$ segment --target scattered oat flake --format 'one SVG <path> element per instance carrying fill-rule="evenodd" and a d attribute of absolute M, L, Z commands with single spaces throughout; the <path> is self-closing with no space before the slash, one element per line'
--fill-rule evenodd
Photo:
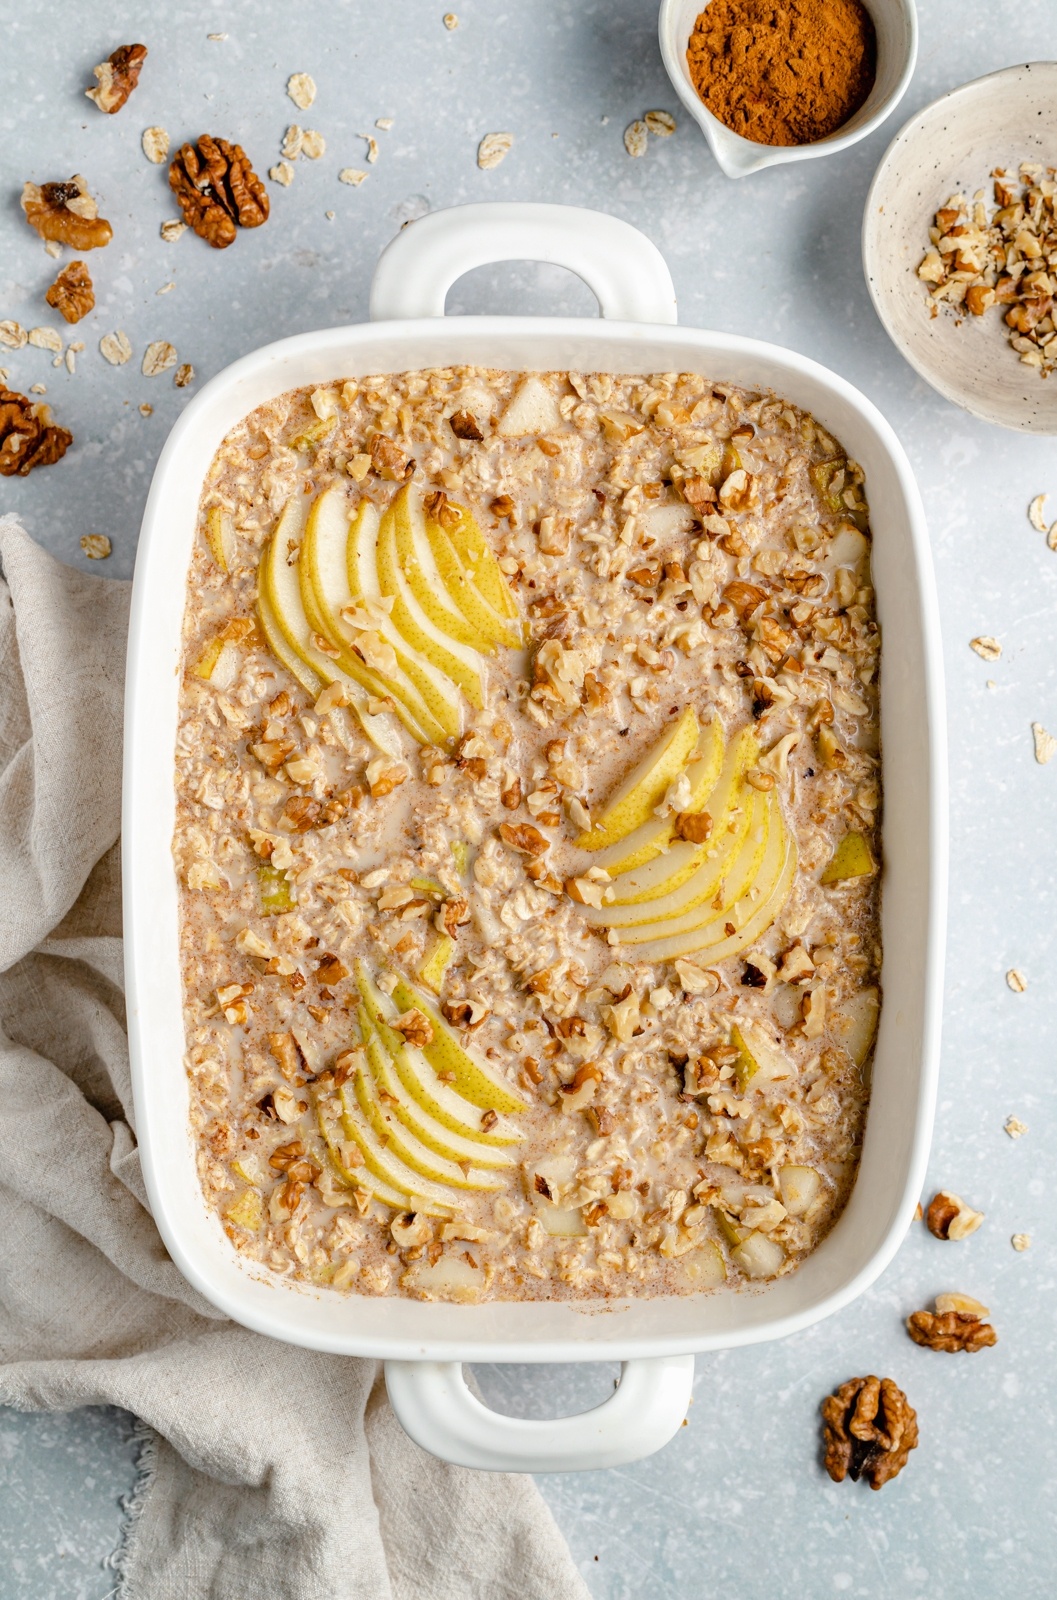
<path fill-rule="evenodd" d="M 88 558 L 95 560 L 107 559 L 111 554 L 112 546 L 109 537 L 103 534 L 86 534 L 80 538 L 80 547 Z"/>
<path fill-rule="evenodd" d="M 154 164 L 161 164 L 165 159 L 170 149 L 170 140 L 167 131 L 160 127 L 152 126 L 145 129 L 141 138 L 142 148 L 148 160 Z"/>
<path fill-rule="evenodd" d="M 1049 497 L 1045 494 L 1039 494 L 1033 498 L 1029 505 L 1028 512 L 1029 521 L 1036 530 L 1043 533 L 1047 532 L 1048 525 L 1044 515 L 1045 500 Z"/>
<path fill-rule="evenodd" d="M 47 386 L 41 383 L 36 383 L 30 387 L 30 393 L 43 395 L 47 393 Z"/>
<path fill-rule="evenodd" d="M 214 42 L 223 42 L 227 40 L 229 36 L 226 32 L 216 32 L 207 34 L 207 40 Z"/>
<path fill-rule="evenodd" d="M 283 139 L 280 152 L 281 156 L 289 160 L 296 160 L 301 152 L 304 135 L 304 131 L 297 123 L 288 127 Z"/>
<path fill-rule="evenodd" d="M 289 162 L 283 161 L 269 169 L 268 175 L 274 181 L 286 187 L 292 183 L 294 176 L 294 168 Z"/>
<path fill-rule="evenodd" d="M 643 157 L 646 153 L 648 142 L 648 130 L 646 122 L 642 120 L 634 120 L 624 131 L 624 144 L 628 154 L 634 158 Z"/>
<path fill-rule="evenodd" d="M 139 407 L 140 414 L 145 417 L 150 417 L 153 413 L 153 407 L 150 403 L 144 402 Z"/>
<path fill-rule="evenodd" d="M 1028 1126 L 1020 1119 L 1014 1115 L 1010 1115 L 1006 1120 L 1004 1124 L 1004 1130 L 1011 1139 L 1018 1139 L 1028 1132 Z"/>
<path fill-rule="evenodd" d="M 645 113 L 644 120 L 648 131 L 655 136 L 664 138 L 669 137 L 675 133 L 677 125 L 674 116 L 669 112 L 662 110 L 653 110 Z"/>
<path fill-rule="evenodd" d="M 177 367 L 174 377 L 174 386 L 181 388 L 189 386 L 194 380 L 195 374 L 193 366 L 187 362 Z"/>
<path fill-rule="evenodd" d="M 452 12 L 444 13 L 443 19 L 443 23 L 446 29 L 451 31 L 458 27 L 458 15 Z"/>
<path fill-rule="evenodd" d="M 102 354 L 109 363 L 116 366 L 124 364 L 132 357 L 132 347 L 126 334 L 121 329 L 104 336 L 100 341 L 99 347 Z"/>
<path fill-rule="evenodd" d="M 172 280 L 163 285 L 156 291 L 156 295 L 159 296 L 164 295 L 170 292 L 175 288 L 175 284 Z"/>
<path fill-rule="evenodd" d="M 314 102 L 316 95 L 316 84 L 310 75 L 306 73 L 294 73 L 289 79 L 287 85 L 287 94 L 297 107 L 302 110 L 307 109 Z"/>
<path fill-rule="evenodd" d="M 50 240 L 44 245 L 45 252 L 52 258 L 57 259 L 61 257 L 62 251 L 62 246 L 57 240 Z"/>
<path fill-rule="evenodd" d="M 144 375 L 150 377 L 158 375 L 175 365 L 177 361 L 177 353 L 174 347 L 166 341 L 154 341 L 148 345 L 144 353 L 141 370 Z"/>
<path fill-rule="evenodd" d="M 368 175 L 364 170 L 346 167 L 340 170 L 338 174 L 339 181 L 345 184 L 353 186 L 357 186 L 363 183 Z"/>
<path fill-rule="evenodd" d="M 389 131 L 393 127 L 395 118 L 389 117 L 381 117 L 375 120 L 375 126 L 382 131 Z"/>
<path fill-rule="evenodd" d="M 1031 1235 L 1019 1232 L 1012 1235 L 1011 1242 L 1013 1249 L 1018 1252 L 1023 1252 L 1029 1249 L 1031 1244 Z"/>
<path fill-rule="evenodd" d="M 480 141 L 477 153 L 477 166 L 483 170 L 491 170 L 498 166 L 509 152 L 513 144 L 514 136 L 510 133 L 497 132 L 488 134 Z"/>
<path fill-rule="evenodd" d="M 17 349 L 25 346 L 28 339 L 26 331 L 18 322 L 10 320 L 0 321 L 0 344 Z"/>
<path fill-rule="evenodd" d="M 326 220 L 331 221 L 335 220 L 336 213 L 332 210 L 328 210 L 324 213 Z"/>
<path fill-rule="evenodd" d="M 1001 654 L 1001 646 L 998 640 L 990 636 L 978 636 L 970 641 L 970 647 L 983 659 L 989 661 L 997 660 Z"/>
<path fill-rule="evenodd" d="M 61 336 L 56 330 L 42 326 L 31 329 L 28 334 L 28 343 L 32 346 L 61 354 L 63 347 L 63 341 Z"/>
<path fill-rule="evenodd" d="M 186 230 L 188 224 L 176 219 L 168 219 L 161 224 L 160 230 L 161 238 L 167 242 L 173 242 L 181 236 Z"/>
<path fill-rule="evenodd" d="M 1057 739 L 1052 735 L 1037 721 L 1031 724 L 1034 741 L 1035 760 L 1040 764 L 1047 764 L 1057 752 Z"/>
<path fill-rule="evenodd" d="M 301 149 L 303 155 L 308 159 L 316 160 L 323 156 L 326 148 L 325 137 L 316 130 L 306 129 L 303 134 Z"/>
<path fill-rule="evenodd" d="M 0 366 L 0 384 L 7 386 L 10 376 L 10 370 Z"/>
<path fill-rule="evenodd" d="M 67 371 L 72 375 L 76 372 L 76 352 L 72 344 L 65 352 L 64 360 Z"/>
<path fill-rule="evenodd" d="M 373 164 L 377 161 L 379 152 L 379 146 L 373 135 L 366 133 L 359 133 L 355 136 L 361 138 L 367 143 L 367 152 L 366 159 L 369 164 Z"/>
<path fill-rule="evenodd" d="M 1016 993 L 1024 993 L 1027 987 L 1027 981 L 1021 970 L 1012 967 L 1006 974 L 1006 980 L 1007 984 L 1012 991 Z"/>

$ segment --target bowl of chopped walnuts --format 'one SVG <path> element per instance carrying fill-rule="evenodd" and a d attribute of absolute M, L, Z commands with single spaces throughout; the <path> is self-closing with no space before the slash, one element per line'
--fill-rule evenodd
<path fill-rule="evenodd" d="M 925 108 L 901 129 L 880 163 L 867 198 L 862 239 L 864 269 L 873 304 L 887 332 L 910 365 L 942 395 L 983 420 L 1021 431 L 1057 435 L 1057 380 L 1050 382 L 1057 358 L 1057 62 L 1037 62 L 1008 68 L 957 88 Z"/>

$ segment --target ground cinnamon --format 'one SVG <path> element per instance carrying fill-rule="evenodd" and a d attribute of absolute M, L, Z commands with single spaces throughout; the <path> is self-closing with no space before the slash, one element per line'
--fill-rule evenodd
<path fill-rule="evenodd" d="M 765 145 L 788 146 L 815 142 L 833 133 L 861 107 L 872 88 L 876 71 L 876 36 L 872 20 L 860 0 L 712 0 L 698 17 L 688 45 L 687 58 L 692 80 L 706 106 L 724 124 L 743 137 Z"/>

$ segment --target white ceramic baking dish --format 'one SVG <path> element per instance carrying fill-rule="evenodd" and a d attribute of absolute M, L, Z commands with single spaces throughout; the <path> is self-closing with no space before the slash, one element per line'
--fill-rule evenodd
<path fill-rule="evenodd" d="M 677 327 L 672 281 L 658 251 L 636 229 L 599 213 L 544 205 L 475 205 L 428 216 L 405 229 L 385 250 L 374 278 L 370 323 L 289 337 L 249 355 L 215 377 L 185 409 L 159 459 L 144 515 L 134 582 L 127 671 L 123 852 L 128 1018 L 138 1137 L 152 1211 L 173 1260 L 205 1297 L 239 1322 L 277 1339 L 324 1351 L 385 1358 L 390 1397 L 404 1427 L 425 1447 L 449 1460 L 483 1468 L 554 1470 L 610 1465 L 646 1454 L 671 1438 L 686 1412 L 695 1352 L 772 1340 L 800 1330 L 846 1305 L 885 1269 L 906 1231 L 923 1179 L 931 1126 L 938 1049 L 947 854 L 944 733 L 939 635 L 926 530 L 916 485 L 895 434 L 873 405 L 841 378 L 795 353 L 749 339 Z M 848 1206 L 831 1234 L 795 1274 L 745 1292 L 604 1303 L 490 1303 L 474 1306 L 340 1295 L 296 1287 L 242 1261 L 201 1199 L 189 1129 L 178 941 L 178 899 L 170 846 L 174 820 L 173 770 L 182 616 L 200 486 L 217 445 L 236 420 L 281 391 L 334 379 L 456 363 L 529 370 L 695 371 L 752 388 L 771 388 L 815 414 L 863 466 L 872 510 L 874 575 L 883 632 L 882 709 L 884 782 L 884 998 L 861 1169 Z M 626 1363 L 616 1394 L 593 1412 L 552 1422 L 529 1422 L 493 1414 L 466 1389 L 459 1363 L 615 1360 Z M 597 294 L 603 319 L 443 317 L 446 290 L 470 267 L 510 258 L 544 260 L 572 268 Z"/>

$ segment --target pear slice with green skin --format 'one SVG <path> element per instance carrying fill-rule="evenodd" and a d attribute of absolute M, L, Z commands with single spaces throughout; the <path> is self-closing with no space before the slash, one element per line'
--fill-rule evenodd
<path fill-rule="evenodd" d="M 478 638 L 516 649 L 521 643 L 521 631 L 511 620 L 500 615 L 484 598 L 464 569 L 449 535 L 442 525 L 426 513 L 424 519 L 424 527 L 434 563 L 449 597 L 460 611 Z"/>
<path fill-rule="evenodd" d="M 469 509 L 449 501 L 450 508 L 458 513 L 458 523 L 448 531 L 453 546 L 463 566 L 485 600 L 500 615 L 512 619 L 519 619 L 518 606 L 504 573 Z"/>
<path fill-rule="evenodd" d="M 420 1049 L 408 1045 L 401 1034 L 389 1026 L 389 1019 L 396 1011 L 371 981 L 362 962 L 356 964 L 357 983 L 370 1020 L 377 1029 L 401 1082 L 415 1103 L 451 1132 L 484 1144 L 502 1147 L 521 1142 L 523 1135 L 501 1118 L 486 1132 L 481 1129 L 470 1102 L 448 1084 L 439 1080 L 433 1066 Z"/>
<path fill-rule="evenodd" d="M 382 596 L 393 600 L 391 615 L 394 629 L 426 660 L 458 686 L 476 709 L 483 709 L 484 695 L 481 674 L 482 659 L 479 653 L 442 634 L 420 608 L 400 567 L 396 552 L 395 515 L 391 507 L 381 517 L 377 540 L 376 560 L 379 586 Z"/>
<path fill-rule="evenodd" d="M 263 551 L 259 570 L 258 587 L 290 649 L 325 685 L 340 680 L 354 704 L 362 698 L 360 691 L 394 701 L 394 712 L 420 744 L 431 742 L 431 736 L 424 733 L 410 713 L 389 695 L 385 682 L 370 672 L 358 658 L 350 657 L 347 672 L 334 660 L 314 648 L 309 640 L 313 629 L 304 610 L 299 559 L 291 565 L 288 559 L 291 545 L 296 548 L 301 545 L 304 522 L 303 508 L 292 498 L 285 508 L 277 528 Z"/>
<path fill-rule="evenodd" d="M 854 878 L 868 875 L 875 871 L 876 867 L 868 842 L 862 832 L 850 831 L 841 839 L 818 881 L 824 886 Z"/>
<path fill-rule="evenodd" d="M 768 859 L 762 864 L 758 886 L 762 894 L 755 899 L 745 897 L 729 910 L 695 930 L 656 938 L 653 942 L 635 946 L 635 960 L 658 962 L 699 953 L 711 966 L 748 948 L 758 940 L 776 920 L 789 896 L 795 876 L 798 860 L 796 846 L 791 834 L 784 827 L 769 840 Z M 727 923 L 734 923 L 734 934 L 727 934 Z M 656 931 L 660 935 L 664 933 L 664 924 L 659 924 Z M 773 864 L 777 855 L 777 869 Z"/>
<path fill-rule="evenodd" d="M 402 637 L 390 619 L 378 626 L 378 631 L 393 648 L 399 670 L 410 683 L 426 707 L 432 720 L 444 730 L 443 736 L 433 742 L 444 744 L 457 738 L 463 730 L 463 714 L 456 686 Z M 351 599 L 356 602 L 373 601 L 380 605 L 383 598 L 379 584 L 377 557 L 378 536 L 381 518 L 376 507 L 364 499 L 349 524 L 346 545 L 346 580 Z"/>
<path fill-rule="evenodd" d="M 705 862 L 716 861 L 720 852 L 726 852 L 732 832 L 744 836 L 743 817 L 744 773 L 756 758 L 758 747 L 753 728 L 745 728 L 728 746 L 723 768 L 709 802 L 714 825 L 711 837 L 698 845 L 683 841 L 673 842 L 664 854 L 617 878 L 608 888 L 612 898 L 606 900 L 607 907 L 634 906 L 671 894 L 682 886 Z"/>
<path fill-rule="evenodd" d="M 635 870 L 669 849 L 674 835 L 676 818 L 670 815 L 664 818 L 652 817 L 618 843 L 597 853 L 595 864 L 614 876 Z M 725 741 L 722 723 L 715 717 L 706 727 L 698 744 L 698 753 L 685 769 L 690 788 L 690 795 L 684 811 L 694 814 L 704 810 L 723 770 Z"/>
<path fill-rule="evenodd" d="M 649 820 L 671 784 L 685 768 L 700 736 L 700 728 L 695 710 L 688 706 L 620 784 L 591 828 L 580 835 L 575 842 L 577 848 L 596 852 L 621 841 Z"/>
<path fill-rule="evenodd" d="M 425 516 L 420 497 L 407 484 L 398 493 L 391 505 L 398 562 L 411 591 L 422 610 L 439 632 L 469 648 L 489 654 L 495 653 L 498 644 L 490 637 L 482 637 L 466 620 L 463 614 L 447 603 L 445 589 L 435 564 L 426 531 Z"/>
<path fill-rule="evenodd" d="M 504 1186 L 504 1180 L 494 1172 L 461 1165 L 437 1153 L 420 1142 L 390 1109 L 381 1103 L 372 1077 L 359 1071 L 354 1077 L 353 1090 L 358 1107 L 388 1153 L 400 1160 L 422 1179 L 454 1188 L 477 1191 L 496 1190 Z"/>
<path fill-rule="evenodd" d="M 340 1090 L 342 1109 L 340 1124 L 347 1140 L 358 1145 L 367 1169 L 385 1184 L 410 1198 L 413 1194 L 426 1202 L 452 1210 L 457 1202 L 457 1195 L 452 1189 L 435 1183 L 415 1172 L 386 1147 L 358 1105 L 350 1083 L 345 1083 Z"/>
<path fill-rule="evenodd" d="M 773 861 L 774 852 L 767 854 L 775 832 L 780 832 L 783 826 L 778 806 L 766 804 L 766 798 L 750 791 L 753 796 L 750 827 L 743 844 L 714 896 L 697 902 L 678 916 L 669 915 L 620 930 L 620 943 L 634 945 L 655 937 L 663 930 L 666 936 L 690 931 L 728 915 L 732 908 L 754 887 L 762 870 Z M 767 888 L 771 885 L 773 879 L 767 879 Z M 777 865 L 782 861 L 779 851 Z"/>
<path fill-rule="evenodd" d="M 452 1162 L 469 1163 L 479 1167 L 511 1170 L 515 1160 L 507 1150 L 487 1143 L 477 1137 L 465 1137 L 454 1132 L 435 1119 L 415 1100 L 399 1077 L 392 1059 L 367 1014 L 365 1006 L 360 1006 L 359 1020 L 369 1063 L 379 1089 L 387 1096 L 386 1107 L 423 1146 Z"/>
<path fill-rule="evenodd" d="M 495 1077 L 489 1069 L 474 1059 L 465 1051 L 441 1017 L 425 997 L 411 988 L 407 983 L 399 981 L 393 991 L 393 999 L 403 1012 L 416 1007 L 426 1016 L 433 1029 L 433 1041 L 422 1047 L 422 1053 L 437 1072 L 451 1072 L 454 1078 L 452 1086 L 460 1096 L 475 1106 L 508 1114 L 515 1114 L 527 1110 L 527 1101 L 514 1093 L 506 1082 Z"/>
<path fill-rule="evenodd" d="M 400 1211 L 411 1210 L 435 1217 L 451 1218 L 454 1206 L 439 1204 L 417 1195 L 411 1195 L 383 1181 L 365 1165 L 352 1168 L 346 1167 L 341 1157 L 341 1145 L 350 1141 L 344 1139 L 342 1130 L 325 1116 L 321 1108 L 317 1108 L 317 1119 L 330 1164 L 340 1181 L 355 1190 L 363 1190 L 381 1203 Z"/>
<path fill-rule="evenodd" d="M 459 722 L 457 709 L 444 721 L 437 714 L 437 705 L 443 698 L 430 687 L 430 695 L 424 694 L 397 654 L 398 672 L 390 676 L 364 665 L 353 648 L 350 634 L 340 618 L 341 608 L 362 597 L 349 585 L 348 550 L 356 518 L 372 522 L 371 533 L 377 529 L 377 512 L 364 501 L 352 520 L 343 491 L 333 488 L 316 498 L 307 520 L 299 565 L 302 600 L 308 623 L 338 651 L 338 665 L 351 676 L 366 673 L 390 698 L 401 704 L 426 735 L 426 742 L 444 743 L 449 732 L 449 721 Z M 378 629 L 393 643 L 385 627 Z"/>

